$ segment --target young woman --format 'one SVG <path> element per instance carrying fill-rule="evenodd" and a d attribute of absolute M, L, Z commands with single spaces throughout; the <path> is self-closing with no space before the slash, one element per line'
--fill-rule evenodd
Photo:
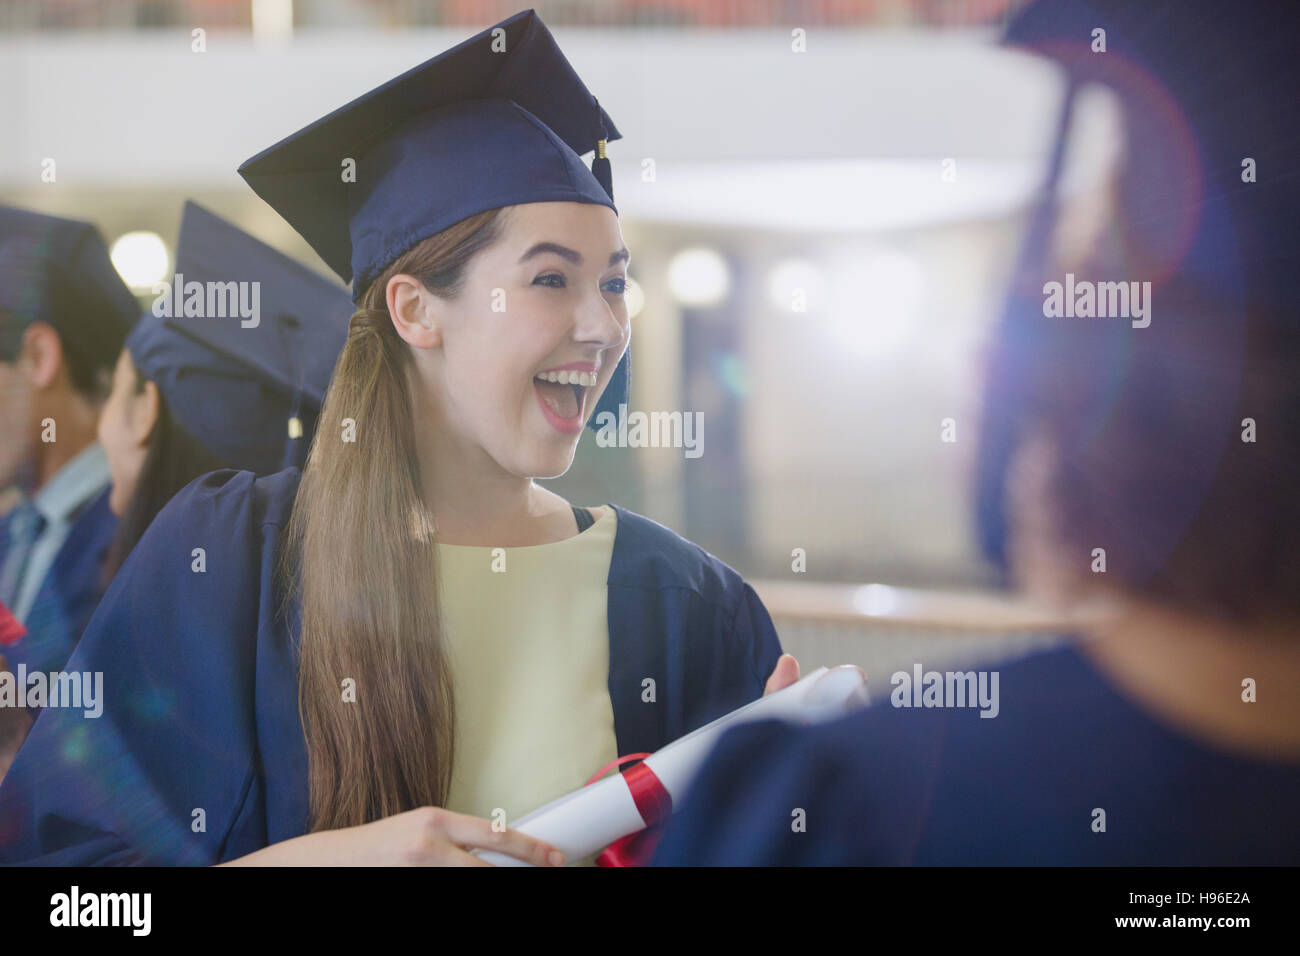
<path fill-rule="evenodd" d="M 359 306 L 332 378 L 305 473 L 216 472 L 192 484 L 165 508 L 124 566 L 70 668 L 104 671 L 109 720 L 90 726 L 63 711 L 36 729 L 0 791 L 0 819 L 21 821 L 0 839 L 0 857 L 55 862 L 481 864 L 470 850 L 489 846 L 534 863 L 560 863 L 554 849 L 507 826 L 535 807 L 576 787 L 613 758 L 655 750 L 709 720 L 797 677 L 757 596 L 730 567 L 656 523 L 614 505 L 580 510 L 533 482 L 567 470 L 590 409 L 625 401 L 629 319 L 623 293 L 628 259 L 602 158 L 594 175 L 578 154 L 617 134 L 532 11 L 523 12 L 357 100 L 244 164 L 241 172 L 354 287 Z M 77 762 L 59 759 L 73 740 L 85 742 Z"/>

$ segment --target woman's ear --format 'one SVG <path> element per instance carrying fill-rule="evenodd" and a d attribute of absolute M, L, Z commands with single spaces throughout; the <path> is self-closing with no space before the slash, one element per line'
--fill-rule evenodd
<path fill-rule="evenodd" d="M 161 398 L 157 385 L 151 380 L 146 380 L 143 389 L 133 398 L 129 424 L 132 440 L 140 448 L 146 447 L 160 418 Z"/>
<path fill-rule="evenodd" d="M 436 297 L 414 276 L 399 274 L 390 278 L 386 287 L 386 304 L 398 335 L 408 344 L 417 349 L 431 349 L 441 346 L 442 340 L 439 318 L 435 310 Z"/>
<path fill-rule="evenodd" d="M 56 382 L 64 360 L 61 341 L 58 334 L 53 327 L 44 322 L 33 322 L 24 332 L 21 345 L 22 353 L 30 368 L 32 384 L 38 390 L 48 388 Z"/>

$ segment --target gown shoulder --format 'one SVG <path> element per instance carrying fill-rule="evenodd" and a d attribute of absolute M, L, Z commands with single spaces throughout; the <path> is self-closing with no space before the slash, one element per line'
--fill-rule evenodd
<path fill-rule="evenodd" d="M 301 476 L 298 468 L 291 468 L 261 477 L 244 470 L 224 469 L 208 473 L 195 479 L 168 502 L 155 522 L 164 527 L 227 519 L 236 515 L 246 515 L 257 526 L 287 524 Z"/>
<path fill-rule="evenodd" d="M 76 865 L 103 863 L 204 864 L 217 861 L 253 781 L 258 759 L 256 692 L 260 661 L 286 659 L 278 645 L 287 641 L 278 576 L 282 528 L 289 518 L 300 474 L 293 469 L 259 478 L 246 471 L 218 471 L 199 477 L 175 496 L 152 523 L 115 578 L 64 669 L 98 690 L 99 714 L 88 708 L 44 708 L 0 788 L 0 861 Z"/>
<path fill-rule="evenodd" d="M 624 752 L 652 752 L 713 719 L 759 697 L 783 650 L 774 623 L 758 595 L 739 573 L 708 551 L 661 524 L 615 505 L 618 523 L 608 583 L 611 660 L 609 685 L 620 748 Z M 669 706 L 648 706 L 656 700 Z"/>
<path fill-rule="evenodd" d="M 734 611 L 745 597 L 746 583 L 737 571 L 703 548 L 656 521 L 618 506 L 613 506 L 617 512 L 618 526 L 614 559 L 609 580 L 609 585 L 661 589 L 683 589 L 693 592 L 705 601 Z"/>

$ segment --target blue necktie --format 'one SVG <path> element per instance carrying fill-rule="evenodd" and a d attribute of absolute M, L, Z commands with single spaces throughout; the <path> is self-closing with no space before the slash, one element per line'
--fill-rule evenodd
<path fill-rule="evenodd" d="M 16 607 L 17 600 L 22 589 L 26 569 L 32 552 L 46 524 L 46 519 L 31 501 L 24 501 L 12 510 L 7 519 L 8 540 L 0 572 L 0 601 L 12 610 Z"/>

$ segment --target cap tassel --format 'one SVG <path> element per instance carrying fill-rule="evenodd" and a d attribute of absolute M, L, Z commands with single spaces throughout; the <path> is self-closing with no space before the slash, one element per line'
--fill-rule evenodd
<path fill-rule="evenodd" d="M 295 384 L 290 414 L 287 420 L 287 438 L 282 466 L 282 470 L 293 467 L 304 468 L 304 457 L 301 444 L 303 436 L 303 425 L 301 417 L 302 384 L 300 380 Z"/>
<path fill-rule="evenodd" d="M 595 177 L 613 202 L 614 198 L 612 183 L 612 171 L 610 162 L 605 154 L 606 141 L 602 138 L 597 145 L 597 154 L 592 165 L 592 171 Z"/>
<path fill-rule="evenodd" d="M 281 467 L 284 469 L 303 466 L 300 442 L 303 436 L 303 426 L 301 418 L 301 400 L 302 390 L 300 385 L 296 385 L 294 390 L 290 415 L 287 420 L 287 438 L 284 455 Z"/>
<path fill-rule="evenodd" d="M 612 169 L 606 154 L 606 132 L 598 100 L 596 102 L 597 119 L 601 128 L 601 136 L 596 145 L 596 154 L 592 164 L 592 172 L 612 202 L 614 198 L 612 183 Z"/>
<path fill-rule="evenodd" d="M 304 370 L 301 362 L 297 361 L 300 351 L 299 335 L 300 325 L 297 317 L 287 314 L 277 315 L 277 327 L 287 347 L 286 354 L 293 368 L 293 379 L 294 383 L 289 415 L 287 419 L 287 435 L 281 469 L 294 467 L 302 468 L 304 464 L 301 443 L 304 432 L 301 409 L 304 386 Z"/>

